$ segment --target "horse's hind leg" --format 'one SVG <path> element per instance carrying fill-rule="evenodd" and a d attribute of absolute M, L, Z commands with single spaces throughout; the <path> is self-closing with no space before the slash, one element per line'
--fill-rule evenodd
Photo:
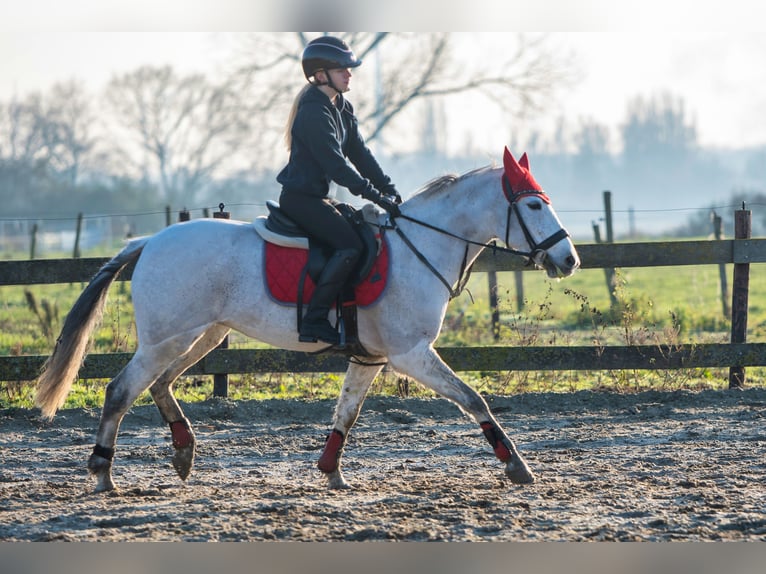
<path fill-rule="evenodd" d="M 88 462 L 88 469 L 97 479 L 96 492 L 108 491 L 116 489 L 111 474 L 112 464 L 115 452 L 116 438 L 124 415 L 139 395 L 151 385 L 157 375 L 145 367 L 142 356 L 138 351 L 128 364 L 106 387 L 105 400 L 96 437 L 96 443 Z"/>
<path fill-rule="evenodd" d="M 339 397 L 337 401 L 334 417 L 334 427 L 327 439 L 323 452 L 318 462 L 318 466 L 328 479 L 328 487 L 333 489 L 350 488 L 343 476 L 340 467 L 342 453 L 349 431 L 357 419 L 366 395 L 372 382 L 382 368 L 382 364 L 374 365 L 365 365 L 352 362 L 349 365 Z M 371 364 L 376 359 L 368 358 Z"/>
<path fill-rule="evenodd" d="M 461 380 L 438 355 L 430 344 L 423 343 L 405 354 L 390 358 L 391 365 L 398 371 L 410 376 L 456 404 L 465 412 L 471 415 L 480 426 L 485 437 L 492 447 L 497 458 L 506 464 L 505 473 L 514 483 L 525 484 L 534 482 L 535 478 L 524 459 L 518 452 L 515 445 L 495 419 L 483 398 L 472 388 Z"/>
<path fill-rule="evenodd" d="M 184 414 L 172 391 L 172 384 L 182 373 L 206 355 L 221 342 L 228 332 L 230 328 L 218 326 L 210 329 L 198 340 L 188 352 L 177 359 L 155 382 L 150 389 L 151 394 L 164 420 L 170 427 L 174 452 L 172 463 L 179 477 L 183 480 L 187 479 L 192 469 L 195 455 L 196 440 L 189 421 Z"/>
<path fill-rule="evenodd" d="M 158 345 L 148 346 L 140 346 L 126 367 L 107 385 L 105 399 L 93 452 L 88 462 L 88 468 L 97 480 L 96 492 L 114 490 L 115 486 L 111 476 L 112 464 L 119 427 L 125 414 L 141 393 L 145 391 L 166 370 L 171 362 L 165 357 L 177 357 L 186 352 L 193 344 L 198 335 L 186 333 L 164 341 Z"/>

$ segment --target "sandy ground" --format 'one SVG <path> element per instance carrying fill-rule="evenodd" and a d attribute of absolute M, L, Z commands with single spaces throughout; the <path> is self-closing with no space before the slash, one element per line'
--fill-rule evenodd
<path fill-rule="evenodd" d="M 184 406 L 198 439 L 196 466 L 186 484 L 172 470 L 170 436 L 154 406 L 135 407 L 126 417 L 119 438 L 114 474 L 120 492 L 96 495 L 85 467 L 100 412 L 78 409 L 61 411 L 51 423 L 42 422 L 33 410 L 0 410 L 0 540 L 5 541 L 359 541 L 363 540 L 444 541 L 627 541 L 766 540 L 766 388 L 740 391 L 682 392 L 539 394 L 486 398 L 538 477 L 536 484 L 519 487 L 508 482 L 478 427 L 444 399 L 369 398 L 346 446 L 343 469 L 352 490 L 328 491 L 316 464 L 330 425 L 333 402 L 212 400 Z"/>

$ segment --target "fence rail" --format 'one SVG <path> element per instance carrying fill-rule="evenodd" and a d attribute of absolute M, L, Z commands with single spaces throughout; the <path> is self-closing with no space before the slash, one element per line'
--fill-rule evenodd
<path fill-rule="evenodd" d="M 645 267 L 720 264 L 766 263 L 766 238 L 751 239 L 711 240 L 588 244 L 578 245 L 577 249 L 582 261 L 581 269 L 591 269 L 615 267 Z M 48 259 L 8 261 L 0 261 L 0 285 L 24 285 L 87 282 L 109 258 L 104 256 L 74 259 Z M 481 254 L 474 266 L 474 272 L 499 271 L 523 271 L 532 269 L 520 258 L 512 254 L 488 249 Z M 117 280 L 129 280 L 134 266 L 130 265 L 122 271 Z"/>
<path fill-rule="evenodd" d="M 737 365 L 745 367 L 766 365 L 766 343 L 744 343 L 740 344 L 654 345 L 587 347 L 441 347 L 436 350 L 455 371 L 540 371 L 563 370 L 685 369 Z M 213 351 L 185 373 L 192 376 L 280 372 L 306 373 L 315 372 L 344 372 L 348 365 L 347 359 L 338 355 L 314 355 L 298 352 L 273 349 L 218 349 Z M 132 357 L 132 353 L 89 354 L 78 375 L 83 379 L 110 378 L 122 369 Z M 0 380 L 28 381 L 36 378 L 45 359 L 42 355 L 0 357 Z"/>
<path fill-rule="evenodd" d="M 766 343 L 748 343 L 736 341 L 730 344 L 688 344 L 673 346 L 612 346 L 482 347 L 439 348 L 441 356 L 455 371 L 671 369 L 724 366 L 742 368 L 748 366 L 766 366 Z M 598 244 L 577 245 L 583 268 L 636 267 L 721 264 L 747 265 L 753 263 L 766 263 L 766 239 L 749 239 Z M 191 375 L 266 372 L 342 372 L 348 366 L 344 357 L 311 354 L 269 349 L 216 349 L 186 373 Z M 0 261 L 0 285 L 23 285 L 87 282 L 109 258 L 83 258 L 55 260 Z M 45 356 L 0 356 L 0 380 L 31 380 L 36 378 Z M 126 364 L 132 353 L 90 354 L 80 372 L 80 378 L 111 378 Z M 516 271 L 529 269 L 518 256 L 486 250 L 477 261 L 474 271 Z M 118 280 L 130 280 L 132 268 L 126 268 Z"/>

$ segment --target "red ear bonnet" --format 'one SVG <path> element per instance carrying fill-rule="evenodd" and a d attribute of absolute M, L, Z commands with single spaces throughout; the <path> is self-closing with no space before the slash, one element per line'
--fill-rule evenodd
<path fill-rule="evenodd" d="M 526 153 L 523 154 L 518 162 L 514 158 L 509 150 L 505 146 L 503 158 L 505 173 L 513 193 L 518 194 L 522 194 L 527 191 L 532 191 L 543 192 L 542 188 L 536 181 L 529 170 L 529 162 Z"/>

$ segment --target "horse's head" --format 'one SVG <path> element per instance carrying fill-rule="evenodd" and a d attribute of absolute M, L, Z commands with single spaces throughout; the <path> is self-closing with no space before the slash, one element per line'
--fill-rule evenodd
<path fill-rule="evenodd" d="M 580 265 L 580 259 L 572 242 L 554 210 L 549 197 L 531 174 L 528 159 L 525 152 L 518 162 L 506 146 L 503 157 L 504 171 L 502 179 L 503 190 L 509 203 L 509 209 L 505 241 L 508 246 L 514 248 L 531 252 L 531 260 L 538 266 L 545 269 L 549 277 L 555 278 L 570 276 Z M 511 221 L 511 215 L 515 215 L 516 225 Z"/>

